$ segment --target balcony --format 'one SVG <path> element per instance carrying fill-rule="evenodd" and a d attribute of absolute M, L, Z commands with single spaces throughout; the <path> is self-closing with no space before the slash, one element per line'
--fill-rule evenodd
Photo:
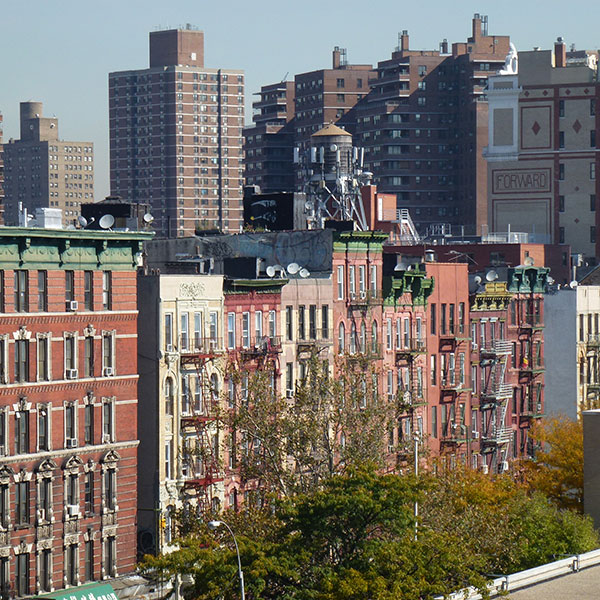
<path fill-rule="evenodd" d="M 370 290 L 361 290 L 358 292 L 350 292 L 348 296 L 348 304 L 352 307 L 363 308 L 372 305 L 382 303 L 382 296 L 380 291 Z"/>
<path fill-rule="evenodd" d="M 425 339 L 411 338 L 409 340 L 405 340 L 402 348 L 396 349 L 396 363 L 406 360 L 410 360 L 417 355 L 426 353 L 426 343 Z"/>
<path fill-rule="evenodd" d="M 470 390 L 466 387 L 466 382 L 460 382 L 452 372 L 447 375 L 442 374 L 440 384 L 440 388 L 443 392 L 452 393 L 462 393 Z"/>
<path fill-rule="evenodd" d="M 240 350 L 240 355 L 243 360 L 249 360 L 274 355 L 282 352 L 281 340 L 281 336 L 257 336 L 259 337 L 252 338 L 247 345 Z"/>
<path fill-rule="evenodd" d="M 543 329 L 544 326 L 542 322 L 540 314 L 532 313 L 526 313 L 523 318 L 519 321 L 518 325 L 519 329 L 529 329 L 536 330 Z"/>
<path fill-rule="evenodd" d="M 492 431 L 483 434 L 481 440 L 484 447 L 482 451 L 484 453 L 493 452 L 496 446 L 508 444 L 513 440 L 513 430 L 510 428 L 493 428 Z"/>
<path fill-rule="evenodd" d="M 372 342 L 366 342 L 362 344 L 357 340 L 355 346 L 350 345 L 348 346 L 349 350 L 347 356 L 348 360 L 353 361 L 367 360 L 382 359 L 382 347 L 380 343 Z"/>
<path fill-rule="evenodd" d="M 222 353 L 222 343 L 221 339 L 214 337 L 205 338 L 198 336 L 189 336 L 183 333 L 179 339 L 179 347 L 180 363 L 182 367 L 189 365 L 197 365 L 198 361 L 202 361 L 211 359 Z M 167 351 L 173 351 L 173 348 L 169 349 L 167 346 Z"/>
<path fill-rule="evenodd" d="M 332 344 L 332 333 L 331 329 L 325 328 L 318 328 L 314 329 L 309 327 L 308 338 L 297 339 L 296 344 L 298 354 L 305 353 L 309 353 L 313 351 L 320 351 L 324 346 L 328 346 Z"/>
<path fill-rule="evenodd" d="M 544 372 L 545 369 L 543 361 L 541 357 L 534 360 L 531 356 L 525 356 L 521 358 L 521 362 L 519 366 L 519 370 L 521 374 L 534 376 Z"/>
<path fill-rule="evenodd" d="M 600 335 L 596 334 L 589 334 L 587 337 L 586 342 L 588 346 L 596 347 L 600 347 Z"/>
<path fill-rule="evenodd" d="M 457 445 L 466 443 L 468 441 L 467 436 L 467 429 L 466 425 L 452 423 L 448 423 L 442 427 L 442 432 L 440 438 L 441 443 Z"/>
<path fill-rule="evenodd" d="M 482 401 L 490 401 L 494 402 L 506 400 L 511 399 L 513 394 L 513 387 L 508 384 L 500 384 L 496 385 L 492 385 L 488 387 L 484 387 L 481 392 L 481 397 Z"/>
<path fill-rule="evenodd" d="M 496 357 L 502 355 L 510 355 L 512 352 L 512 346 L 511 342 L 504 340 L 495 340 L 481 347 L 480 350 L 481 357 Z"/>
<path fill-rule="evenodd" d="M 523 418 L 539 418 L 543 417 L 543 408 L 541 402 L 526 402 L 521 406 L 521 410 L 519 416 Z"/>

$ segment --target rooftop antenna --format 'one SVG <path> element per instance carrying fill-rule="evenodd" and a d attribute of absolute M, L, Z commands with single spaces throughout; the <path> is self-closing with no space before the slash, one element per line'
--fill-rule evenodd
<path fill-rule="evenodd" d="M 289 71 L 287 72 L 286 73 L 281 81 L 281 83 L 287 82 L 286 81 L 289 74 Z"/>

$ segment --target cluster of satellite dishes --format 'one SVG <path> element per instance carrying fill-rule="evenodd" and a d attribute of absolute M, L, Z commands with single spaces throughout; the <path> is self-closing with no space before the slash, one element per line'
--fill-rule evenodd
<path fill-rule="evenodd" d="M 279 264 L 273 265 L 269 265 L 266 269 L 266 273 L 268 277 L 273 278 L 278 272 L 280 275 L 280 277 L 284 277 L 288 275 L 297 275 L 301 278 L 306 278 L 310 276 L 309 270 L 301 266 L 294 262 L 292 262 L 285 268 Z"/>
<path fill-rule="evenodd" d="M 98 225 L 100 229 L 107 230 L 111 230 L 115 223 L 115 219 L 113 215 L 109 214 L 101 216 L 98 221 Z M 96 218 L 92 217 L 89 220 L 84 217 L 80 215 L 78 218 L 78 222 L 81 228 L 85 229 L 94 222 Z M 148 226 L 154 221 L 154 217 L 149 213 L 143 215 L 142 219 L 145 225 Z"/>
<path fill-rule="evenodd" d="M 490 283 L 497 280 L 499 276 L 497 272 L 492 269 L 486 273 L 484 277 L 478 274 L 471 278 L 469 278 L 469 292 L 474 293 L 478 291 L 484 280 L 488 283 Z"/>

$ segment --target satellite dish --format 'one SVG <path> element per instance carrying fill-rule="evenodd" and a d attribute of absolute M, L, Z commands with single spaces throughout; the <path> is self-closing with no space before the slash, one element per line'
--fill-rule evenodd
<path fill-rule="evenodd" d="M 394 268 L 394 271 L 406 271 L 408 267 L 405 263 L 401 261 L 399 264 L 398 262 Z"/>
<path fill-rule="evenodd" d="M 78 222 L 81 227 L 84 228 L 88 225 L 88 222 L 86 218 L 80 215 L 79 217 L 78 215 Z"/>
<path fill-rule="evenodd" d="M 534 261 L 533 257 L 529 256 L 527 256 L 524 260 L 524 265 L 528 266 L 532 266 L 534 265 Z"/>
<path fill-rule="evenodd" d="M 287 272 L 293 275 L 297 273 L 301 268 L 297 263 L 293 262 L 289 264 L 287 268 Z"/>
<path fill-rule="evenodd" d="M 572 289 L 575 289 L 578 285 L 578 284 L 577 280 L 574 280 L 569 283 L 569 287 Z"/>
<path fill-rule="evenodd" d="M 266 268 L 266 272 L 267 276 L 272 277 L 270 278 L 274 277 L 276 272 L 274 266 L 270 265 Z"/>
<path fill-rule="evenodd" d="M 101 217 L 98 223 L 99 223 L 100 228 L 104 229 L 108 229 L 114 225 L 115 220 L 113 216 L 109 214 L 106 214 Z"/>
<path fill-rule="evenodd" d="M 555 281 L 552 277 L 548 276 L 547 281 L 549 285 L 553 285 L 555 282 Z"/>
<path fill-rule="evenodd" d="M 335 144 L 331 144 L 330 149 L 331 152 L 336 152 L 338 150 L 338 146 Z"/>
<path fill-rule="evenodd" d="M 147 213 L 143 215 L 143 219 L 144 223 L 149 224 L 153 222 L 154 218 L 150 213 Z"/>
<path fill-rule="evenodd" d="M 302 278 L 306 278 L 309 277 L 310 273 L 306 268 L 302 268 L 299 272 L 299 276 Z"/>
<path fill-rule="evenodd" d="M 487 272 L 485 277 L 486 279 L 486 281 L 490 282 L 494 281 L 498 279 L 498 273 L 494 270 L 490 270 L 492 271 Z"/>
<path fill-rule="evenodd" d="M 481 284 L 482 280 L 481 276 L 480 275 L 476 275 L 474 278 L 474 282 L 478 285 Z"/>

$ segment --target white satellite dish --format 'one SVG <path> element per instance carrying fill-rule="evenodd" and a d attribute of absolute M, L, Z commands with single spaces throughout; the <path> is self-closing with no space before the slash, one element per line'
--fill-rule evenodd
<path fill-rule="evenodd" d="M 547 281 L 547 282 L 549 285 L 553 285 L 555 282 L 555 280 L 550 276 L 548 276 Z"/>
<path fill-rule="evenodd" d="M 266 273 L 268 277 L 274 277 L 276 272 L 274 266 L 270 265 L 266 267 Z"/>
<path fill-rule="evenodd" d="M 494 270 L 492 270 L 487 272 L 485 277 L 486 279 L 486 281 L 490 282 L 494 281 L 498 279 L 498 273 Z"/>
<path fill-rule="evenodd" d="M 408 270 L 408 265 L 401 261 L 402 262 L 397 263 L 395 267 L 394 266 L 394 271 L 404 271 Z"/>
<path fill-rule="evenodd" d="M 100 228 L 104 229 L 108 229 L 114 225 L 115 220 L 113 216 L 109 214 L 106 214 L 101 217 L 98 223 L 99 223 Z"/>
<path fill-rule="evenodd" d="M 78 222 L 81 227 L 84 228 L 88 225 L 88 222 L 86 218 L 80 215 L 79 217 L 78 215 Z"/>
<path fill-rule="evenodd" d="M 309 277 L 310 273 L 306 268 L 302 268 L 299 272 L 299 276 L 302 278 L 306 278 Z"/>
<path fill-rule="evenodd" d="M 154 218 L 150 213 L 145 213 L 142 218 L 143 218 L 144 223 L 149 224 L 153 222 Z"/>
<path fill-rule="evenodd" d="M 338 150 L 338 146 L 335 144 L 331 144 L 330 149 L 331 152 L 336 152 Z"/>
<path fill-rule="evenodd" d="M 478 284 L 477 285 L 481 284 L 482 280 L 481 276 L 480 275 L 476 275 L 474 278 L 474 283 Z"/>
<path fill-rule="evenodd" d="M 533 257 L 529 256 L 527 256 L 524 260 L 524 265 L 528 266 L 532 266 L 534 265 L 534 261 Z"/>
<path fill-rule="evenodd" d="M 287 272 L 293 275 L 297 273 L 301 268 L 297 263 L 293 262 L 289 264 L 287 268 Z"/>
<path fill-rule="evenodd" d="M 578 285 L 578 284 L 577 280 L 574 280 L 569 283 L 569 287 L 572 289 L 575 289 Z"/>

